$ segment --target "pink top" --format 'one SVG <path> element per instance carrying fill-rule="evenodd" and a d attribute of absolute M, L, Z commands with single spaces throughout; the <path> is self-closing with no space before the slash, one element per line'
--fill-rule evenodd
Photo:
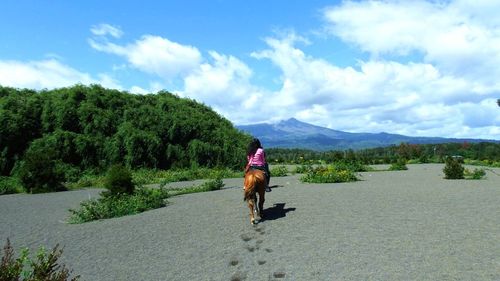
<path fill-rule="evenodd" d="M 264 150 L 262 148 L 258 148 L 255 153 L 255 154 L 251 156 L 247 156 L 247 159 L 250 166 L 265 166 L 265 162 L 266 163 Z"/>

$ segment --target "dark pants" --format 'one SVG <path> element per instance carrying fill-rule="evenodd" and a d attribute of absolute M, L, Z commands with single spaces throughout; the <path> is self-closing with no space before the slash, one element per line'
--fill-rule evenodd
<path fill-rule="evenodd" d="M 252 165 L 251 164 L 250 169 L 255 169 L 263 171 L 265 175 L 267 183 L 267 185 L 269 185 L 271 174 L 269 170 L 267 163 L 266 166 L 256 166 Z"/>

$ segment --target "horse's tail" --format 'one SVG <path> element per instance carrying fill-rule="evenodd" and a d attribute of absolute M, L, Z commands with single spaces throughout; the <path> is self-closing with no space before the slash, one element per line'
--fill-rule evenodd
<path fill-rule="evenodd" d="M 244 196 L 243 200 L 246 201 L 253 198 L 255 193 L 255 179 L 254 174 L 250 171 L 245 174 L 244 187 Z"/>
<path fill-rule="evenodd" d="M 259 170 L 251 170 L 245 174 L 244 187 L 244 201 L 246 201 L 255 197 L 257 183 L 260 182 L 265 181 L 263 172 Z"/>
<path fill-rule="evenodd" d="M 255 193 L 255 189 L 253 186 L 249 188 L 246 188 L 244 192 L 244 196 L 243 200 L 246 201 L 253 198 Z"/>

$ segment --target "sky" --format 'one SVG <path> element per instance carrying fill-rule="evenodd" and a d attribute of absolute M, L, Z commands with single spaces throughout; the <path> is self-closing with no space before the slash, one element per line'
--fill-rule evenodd
<path fill-rule="evenodd" d="M 495 139 L 500 141 L 500 108 L 496 102 L 500 94 L 500 0 L 412 1 L 236 0 L 104 1 L 68 1 L 64 0 L 42 1 L 3 0 L 0 21 L 0 85 L 41 90 L 66 87 L 76 84 L 95 84 L 136 94 L 151 94 L 163 90 L 204 103 L 235 124 L 271 123 L 293 118 L 316 125 L 349 132 L 384 132 L 415 136 Z"/>

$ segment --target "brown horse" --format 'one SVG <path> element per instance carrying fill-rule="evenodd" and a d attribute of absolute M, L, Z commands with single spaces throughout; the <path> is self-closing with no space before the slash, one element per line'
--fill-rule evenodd
<path fill-rule="evenodd" d="M 259 195 L 259 201 L 257 211 L 259 217 L 262 218 L 263 205 L 265 200 L 265 194 L 266 178 L 264 172 L 260 170 L 254 169 L 255 170 L 250 170 L 245 174 L 244 185 L 244 201 L 247 201 L 250 212 L 250 220 L 252 224 L 255 224 L 254 209 L 256 206 L 256 193 L 260 194 Z"/>

